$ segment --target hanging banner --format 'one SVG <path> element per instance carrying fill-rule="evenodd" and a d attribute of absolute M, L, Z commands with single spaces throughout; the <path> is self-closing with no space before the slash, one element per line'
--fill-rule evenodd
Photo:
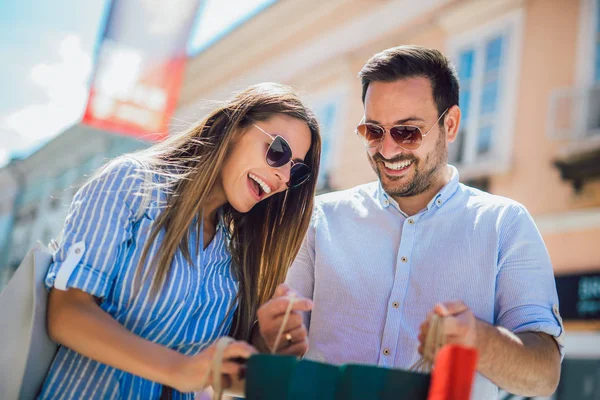
<path fill-rule="evenodd" d="M 176 106 L 179 92 L 183 77 L 186 58 L 186 46 L 200 0 L 113 0 L 100 45 L 86 109 L 82 122 L 100 129 L 138 137 L 145 140 L 160 140 L 168 134 L 168 125 Z"/>

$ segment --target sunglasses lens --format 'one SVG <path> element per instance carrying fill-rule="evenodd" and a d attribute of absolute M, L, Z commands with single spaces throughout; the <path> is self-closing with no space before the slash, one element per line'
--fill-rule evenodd
<path fill-rule="evenodd" d="M 292 152 L 290 147 L 284 139 L 278 136 L 273 140 L 266 153 L 266 160 L 269 166 L 276 168 L 284 165 L 290 161 L 292 156 Z"/>
<path fill-rule="evenodd" d="M 394 141 L 400 146 L 405 149 L 409 150 L 413 150 L 419 148 L 421 144 L 422 140 L 422 135 L 420 129 L 416 127 L 412 126 L 396 126 L 390 129 L 390 134 Z"/>
<path fill-rule="evenodd" d="M 290 179 L 288 184 L 289 188 L 298 186 L 306 182 L 310 178 L 311 174 L 311 169 L 306 165 L 301 163 L 297 163 L 292 166 L 290 173 Z"/>
<path fill-rule="evenodd" d="M 357 132 L 366 144 L 370 145 L 381 140 L 385 132 L 383 128 L 379 126 L 371 124 L 360 124 L 357 128 Z"/>

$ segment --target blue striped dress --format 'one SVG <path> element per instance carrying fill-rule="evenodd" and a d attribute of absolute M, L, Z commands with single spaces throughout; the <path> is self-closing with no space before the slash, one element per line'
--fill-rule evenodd
<path fill-rule="evenodd" d="M 233 313 L 227 314 L 239 287 L 231 268 L 231 257 L 227 249 L 228 235 L 221 219 L 218 225 L 215 237 L 206 249 L 202 248 L 202 239 L 192 227 L 190 231 L 190 249 L 193 265 L 186 261 L 181 252 L 176 253 L 167 279 L 157 295 L 150 296 L 150 279 L 136 285 L 137 291 L 132 291 L 134 274 L 153 224 L 166 200 L 166 195 L 157 188 L 145 190 L 152 195 L 150 202 L 142 200 L 143 184 L 149 177 L 141 171 L 141 165 L 133 160 L 123 159 L 112 164 L 108 169 L 85 185 L 75 196 L 66 219 L 60 243 L 46 277 L 46 286 L 51 289 L 62 278 L 66 287 L 80 289 L 100 299 L 100 307 L 136 335 L 188 355 L 195 355 L 230 330 Z M 162 390 L 161 385 L 92 360 L 66 347 L 61 345 L 45 381 L 39 398 L 46 399 L 158 399 Z M 164 229 L 150 248 L 149 258 L 156 254 L 164 237 Z M 174 399 L 192 399 L 194 394 L 174 392 Z M 140 219 L 139 208 L 148 206 Z M 141 269 L 145 272 L 149 266 L 147 262 Z"/>

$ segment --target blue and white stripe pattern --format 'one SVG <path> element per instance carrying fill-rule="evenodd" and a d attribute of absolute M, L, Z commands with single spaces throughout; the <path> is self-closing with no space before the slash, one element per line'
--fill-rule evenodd
<path fill-rule="evenodd" d="M 67 216 L 60 245 L 46 279 L 46 286 L 51 288 L 71 246 L 84 243 L 84 253 L 68 280 L 67 287 L 80 289 L 99 298 L 101 308 L 136 335 L 188 355 L 197 353 L 228 332 L 231 326 L 232 314 L 227 315 L 239 287 L 231 269 L 231 258 L 227 248 L 227 233 L 222 221 L 218 225 L 215 237 L 206 249 L 202 249 L 202 241 L 194 228 L 190 229 L 190 251 L 194 262 L 191 266 L 180 252 L 176 253 L 168 277 L 156 296 L 150 296 L 150 279 L 136 285 L 137 290 L 132 290 L 135 271 L 152 226 L 166 200 L 166 196 L 156 188 L 152 189 L 152 198 L 142 218 L 136 216 L 140 207 L 147 203 L 142 201 L 143 184 L 147 178 L 136 161 L 126 159 L 117 162 L 87 184 L 76 194 Z M 47 377 L 40 397 L 44 399 L 158 399 L 163 386 L 94 361 L 61 345 Z M 164 237 L 164 229 L 151 247 L 150 258 L 155 255 Z M 174 392 L 174 399 L 192 399 L 193 395 Z M 145 263 L 142 272 L 148 272 L 149 263 Z"/>
<path fill-rule="evenodd" d="M 489 194 L 460 184 L 457 169 L 450 167 L 453 173 L 451 181 L 430 201 L 426 208 L 412 216 L 405 215 L 394 200 L 384 192 L 379 182 L 317 197 L 313 218 L 303 245 L 287 276 L 287 283 L 301 295 L 313 299 L 314 307 L 307 319 L 310 345 L 306 357 L 336 364 L 360 363 L 407 369 L 420 358 L 417 351 L 419 327 L 436 303 L 461 299 L 478 318 L 491 324 L 503 326 L 513 332 L 544 332 L 557 338 L 561 345 L 563 329 L 558 309 L 558 301 L 551 263 L 543 241 L 530 215 L 522 205 L 506 198 Z M 481 375 L 477 375 L 472 398 L 479 400 L 497 400 L 497 387 Z"/>

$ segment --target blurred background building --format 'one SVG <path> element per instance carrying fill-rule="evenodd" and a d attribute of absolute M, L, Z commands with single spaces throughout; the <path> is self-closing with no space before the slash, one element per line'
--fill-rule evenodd
<path fill-rule="evenodd" d="M 414 44 L 441 49 L 456 65 L 461 83 L 462 125 L 458 140 L 450 146 L 451 163 L 458 167 L 463 182 L 519 201 L 530 210 L 547 245 L 555 269 L 561 312 L 568 332 L 562 382 L 556 396 L 560 399 L 600 399 L 600 0 L 268 0 L 216 24 L 213 13 L 228 12 L 227 1 L 205 0 L 200 7 L 191 53 L 172 125 L 174 132 L 200 118 L 210 101 L 228 98 L 232 92 L 261 81 L 278 81 L 296 86 L 310 102 L 321 123 L 323 139 L 322 168 L 319 180 L 319 192 L 342 189 L 376 179 L 354 130 L 363 114 L 358 70 L 374 54 L 393 45 Z M 58 233 L 74 188 L 106 159 L 148 144 L 76 124 L 29 157 L 13 161 L 0 170 L 0 288 L 36 239 L 45 241 Z"/>

